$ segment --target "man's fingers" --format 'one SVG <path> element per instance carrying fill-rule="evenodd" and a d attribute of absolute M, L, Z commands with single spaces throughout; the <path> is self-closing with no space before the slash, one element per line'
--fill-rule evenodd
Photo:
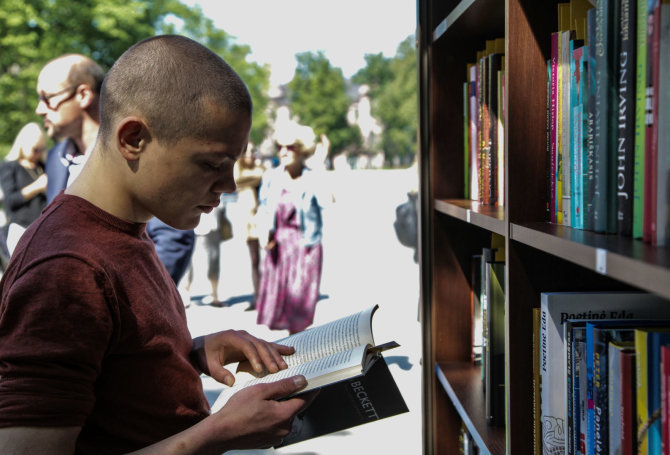
<path fill-rule="evenodd" d="M 266 388 L 266 399 L 281 399 L 293 394 L 304 388 L 307 384 L 305 377 L 301 375 L 283 379 L 275 382 L 263 384 Z"/>
<path fill-rule="evenodd" d="M 217 381 L 230 387 L 234 384 L 235 380 L 234 376 L 231 372 L 221 365 L 210 365 L 210 376 Z"/>

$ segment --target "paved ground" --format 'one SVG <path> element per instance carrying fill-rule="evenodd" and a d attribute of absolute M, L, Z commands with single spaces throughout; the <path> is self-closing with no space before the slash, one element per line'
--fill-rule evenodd
<path fill-rule="evenodd" d="M 420 329 L 417 317 L 419 293 L 419 270 L 412 258 L 414 252 L 398 243 L 392 225 L 395 215 L 395 207 L 406 199 L 406 190 L 416 186 L 416 175 L 407 170 L 359 171 L 328 172 L 323 179 L 332 189 L 336 201 L 324 212 L 324 267 L 321 291 L 322 297 L 316 307 L 315 326 L 377 304 L 381 306 L 372 321 L 376 343 L 396 340 L 402 346 L 387 353 L 386 359 L 410 410 L 405 414 L 279 449 L 229 452 L 229 454 L 333 455 L 369 452 L 388 454 L 418 454 L 421 450 Z M 226 308 L 215 308 L 201 303 L 200 298 L 209 292 L 209 283 L 203 278 L 201 246 L 197 245 L 194 260 L 196 278 L 192 286 L 192 302 L 186 313 L 193 336 L 227 328 L 242 328 L 258 336 L 271 340 L 286 337 L 287 331 L 273 331 L 255 324 L 255 312 L 244 312 L 252 292 L 247 246 L 241 237 L 244 230 L 243 217 L 232 203 L 228 210 L 236 237 L 222 244 L 222 280 L 219 287 L 221 297 L 231 304 Z M 203 381 L 208 398 L 213 402 L 223 386 L 206 377 Z"/>

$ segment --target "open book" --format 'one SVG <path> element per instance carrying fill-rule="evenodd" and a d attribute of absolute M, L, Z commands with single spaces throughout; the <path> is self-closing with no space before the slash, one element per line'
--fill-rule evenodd
<path fill-rule="evenodd" d="M 385 350 L 399 346 L 394 342 L 375 346 L 372 334 L 372 316 L 379 306 L 375 305 L 368 309 L 326 324 L 292 335 L 276 342 L 295 347 L 295 354 L 283 357 L 289 367 L 274 374 L 267 374 L 244 382 L 237 379 L 235 386 L 225 388 L 212 406 L 212 413 L 220 410 L 235 392 L 255 384 L 274 381 L 301 374 L 306 377 L 308 384 L 299 394 L 315 389 L 322 389 L 312 403 L 294 422 L 294 429 L 281 445 L 285 445 L 409 411 L 381 354 Z"/>

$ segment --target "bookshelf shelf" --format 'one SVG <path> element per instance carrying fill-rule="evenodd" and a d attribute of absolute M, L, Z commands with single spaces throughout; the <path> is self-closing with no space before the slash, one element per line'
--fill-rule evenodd
<path fill-rule="evenodd" d="M 447 199 L 438 199 L 434 201 L 435 210 L 439 212 L 453 217 L 495 233 L 505 236 L 507 227 L 505 221 L 505 216 L 504 207 L 483 205 L 471 200 Z"/>
<path fill-rule="evenodd" d="M 505 453 L 505 428 L 488 425 L 484 414 L 484 395 L 482 385 L 480 367 L 468 362 L 463 363 L 437 363 L 435 369 L 439 382 L 449 396 L 461 418 L 479 446 L 482 454 L 501 455 Z"/>
<path fill-rule="evenodd" d="M 666 248 L 658 248 L 635 239 L 613 235 L 607 235 L 546 223 L 530 223 L 522 225 L 510 224 L 510 238 L 586 268 L 639 288 L 670 298 L 670 251 Z"/>
<path fill-rule="evenodd" d="M 482 454 L 537 454 L 536 422 L 530 402 L 534 392 L 533 365 L 533 313 L 540 305 L 542 291 L 646 291 L 670 300 L 670 248 L 661 248 L 622 236 L 598 234 L 546 222 L 546 196 L 548 187 L 547 116 L 547 61 L 551 59 L 551 34 L 557 31 L 559 5 L 567 0 L 540 2 L 533 0 L 417 0 L 417 40 L 419 48 L 419 84 L 420 250 L 423 344 L 423 382 L 424 454 L 458 454 L 460 429 L 463 422 Z M 485 41 L 505 38 L 504 95 L 504 207 L 487 206 L 468 200 L 465 165 L 468 153 L 465 141 L 467 102 L 463 97 L 468 65 L 478 62 L 476 54 L 485 47 Z M 473 315 L 472 258 L 491 246 L 493 233 L 502 236 L 505 244 L 504 306 L 505 425 L 492 428 L 486 421 L 486 397 L 482 392 L 479 368 L 472 365 Z"/>

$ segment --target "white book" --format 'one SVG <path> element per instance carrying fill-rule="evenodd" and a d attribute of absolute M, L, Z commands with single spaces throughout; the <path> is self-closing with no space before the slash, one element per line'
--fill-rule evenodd
<path fill-rule="evenodd" d="M 625 319 L 666 318 L 670 317 L 670 302 L 652 294 L 633 292 L 591 292 L 587 293 L 571 292 L 546 292 L 541 294 L 540 347 L 541 405 L 542 453 L 546 455 L 568 452 L 566 432 L 567 398 L 566 369 L 567 355 L 564 348 L 564 337 L 563 324 L 569 319 L 597 320 L 602 319 Z"/>

